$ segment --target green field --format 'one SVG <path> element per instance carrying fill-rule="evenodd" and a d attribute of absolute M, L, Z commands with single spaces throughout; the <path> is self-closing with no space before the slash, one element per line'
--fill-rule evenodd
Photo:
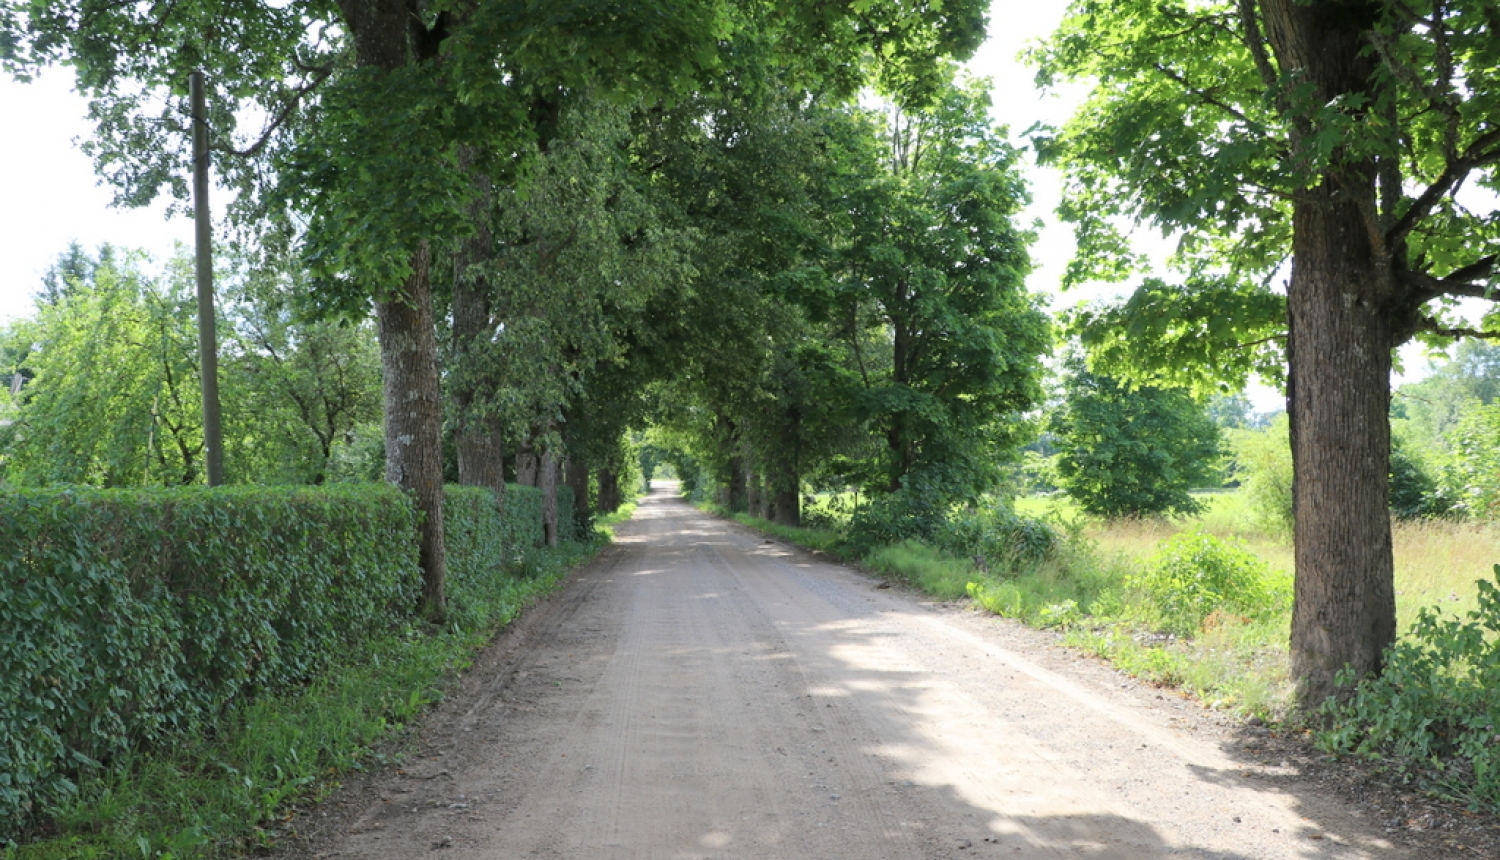
<path fill-rule="evenodd" d="M 1476 608 L 1476 580 L 1490 578 L 1493 565 L 1500 562 L 1500 523 L 1441 520 L 1395 521 L 1393 531 L 1398 617 L 1403 629 L 1414 620 L 1418 609 L 1437 605 L 1458 614 Z M 1101 555 L 1138 563 L 1153 554 L 1161 540 L 1196 526 L 1217 537 L 1239 540 L 1275 570 L 1293 571 L 1294 559 L 1290 536 L 1269 534 L 1259 526 L 1240 492 L 1200 493 L 1208 508 L 1202 515 L 1193 518 L 1108 521 L 1083 516 L 1066 495 L 1034 496 L 1016 500 L 1016 510 L 1024 515 L 1082 522 L 1084 535 L 1095 543 Z"/>

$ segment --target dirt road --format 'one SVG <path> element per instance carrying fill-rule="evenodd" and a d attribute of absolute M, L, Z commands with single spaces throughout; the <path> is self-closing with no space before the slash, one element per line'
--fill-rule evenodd
<path fill-rule="evenodd" d="M 351 858 L 873 858 L 1002 857 L 1381 858 L 1418 856 L 1384 841 L 1379 826 L 1288 778 L 1289 765 L 1265 758 L 1255 734 L 1236 733 L 1197 706 L 1051 646 L 1048 636 L 966 610 L 934 604 L 703 515 L 658 489 L 600 559 L 486 655 L 428 723 L 418 749 L 400 770 L 335 800 L 303 856 Z"/>

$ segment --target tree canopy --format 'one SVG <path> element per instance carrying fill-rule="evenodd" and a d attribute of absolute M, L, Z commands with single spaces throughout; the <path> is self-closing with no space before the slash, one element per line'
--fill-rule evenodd
<path fill-rule="evenodd" d="M 707 129 L 723 149 L 742 148 L 731 121 L 734 101 L 766 107 L 781 98 L 791 112 L 843 109 L 865 83 L 912 111 L 943 102 L 950 71 L 940 60 L 969 54 L 983 37 L 985 4 L 975 0 L 935 4 L 688 1 L 667 4 L 444 2 L 117 4 L 103 0 L 46 0 L 0 18 L 0 64 L 22 76 L 47 63 L 66 62 L 75 69 L 98 130 L 88 149 L 125 204 L 143 203 L 164 192 L 185 198 L 185 83 L 190 70 L 208 71 L 211 143 L 222 181 L 233 189 L 232 234 L 273 268 L 290 253 L 300 262 L 295 305 L 300 313 L 359 320 L 374 308 L 383 379 L 386 477 L 412 492 L 423 517 L 424 602 L 430 618 L 443 617 L 442 440 L 444 415 L 458 430 L 459 465 L 497 461 L 497 434 L 511 433 L 551 464 L 567 447 L 604 451 L 579 424 L 631 413 L 619 363 L 691 366 L 670 335 L 693 327 L 660 296 L 701 296 L 704 313 L 723 312 L 710 281 L 688 285 L 689 274 L 703 273 L 712 236 L 687 217 L 690 196 L 668 201 L 661 192 L 690 173 L 650 159 L 676 144 L 640 145 L 650 134 L 667 131 L 684 141 Z M 785 432 L 730 433 L 741 443 L 786 450 L 785 439 L 809 439 L 806 407 L 837 378 L 841 349 L 799 348 L 790 333 L 828 324 L 786 306 L 767 285 L 795 280 L 815 268 L 773 264 L 777 214 L 797 209 L 775 201 L 774 188 L 793 189 L 806 160 L 773 166 L 774 179 L 753 181 L 764 207 L 749 219 L 763 232 L 745 246 L 718 245 L 733 264 L 713 268 L 748 287 L 730 296 L 751 316 L 764 311 L 788 334 L 755 359 L 755 384 L 741 387 L 734 424 L 776 402 Z M 964 218 L 964 189 L 1010 204 L 1020 197 L 1007 169 L 979 170 L 923 205 L 947 205 Z M 1014 274 L 1023 238 L 1015 237 L 991 260 L 983 247 L 944 277 L 976 283 L 988 276 L 976 264 Z M 978 305 L 923 318 L 923 325 L 949 325 L 976 356 L 995 345 L 964 329 L 963 314 L 998 310 Z M 794 258 L 833 238 L 804 206 Z M 1010 401 L 1023 409 L 1026 342 L 1017 345 Z M 696 183 L 725 225 L 735 215 L 709 182 Z M 793 500 L 801 467 L 775 470 Z M 470 478 L 500 488 L 504 472 L 490 466 Z M 256 349 L 270 352 L 278 329 L 267 320 Z M 276 384 L 291 398 L 297 374 L 287 365 Z M 976 392 L 949 383 L 951 404 L 965 404 Z M 1002 233 L 1009 224 L 979 220 L 972 227 Z M 866 316 L 860 337 L 880 340 Z M 328 433 L 308 428 L 326 454 Z M 1025 317 L 1027 301 L 1007 299 Z M 766 261 L 742 264 L 759 249 Z"/>
<path fill-rule="evenodd" d="M 1087 512 L 1107 517 L 1198 513 L 1203 507 L 1189 492 L 1213 485 L 1219 474 L 1221 432 L 1203 405 L 1181 390 L 1150 386 L 1130 387 L 1108 377 L 1090 372 L 1077 361 L 1064 384 L 1064 400 L 1049 425 L 1059 444 L 1058 483 Z"/>
<path fill-rule="evenodd" d="M 1222 0 L 1208 3 L 1077 0 L 1048 44 L 1035 53 L 1043 84 L 1068 79 L 1094 82 L 1088 102 L 1064 128 L 1038 138 L 1042 153 L 1069 176 L 1064 215 L 1076 224 L 1080 249 L 1069 279 L 1126 279 L 1141 270 L 1140 258 L 1129 251 L 1125 223 L 1151 225 L 1179 238 L 1175 286 L 1149 281 L 1126 305 L 1082 319 L 1110 373 L 1179 378 L 1188 359 L 1211 362 L 1199 379 L 1236 378 L 1275 361 L 1268 351 L 1285 349 L 1293 458 L 1297 580 L 1291 653 L 1302 705 L 1310 710 L 1338 691 L 1334 677 L 1346 667 L 1359 677 L 1379 672 L 1395 627 L 1387 496 L 1391 349 L 1412 338 L 1483 333 L 1454 319 L 1450 308 L 1457 297 L 1495 298 L 1500 131 L 1495 126 L 1499 49 L 1492 4 L 1483 0 L 1438 3 L 1422 8 L 1380 0 Z M 1100 326 L 1120 326 L 1150 336 L 1124 342 Z M 1273 288 L 1289 261 L 1285 299 Z"/>

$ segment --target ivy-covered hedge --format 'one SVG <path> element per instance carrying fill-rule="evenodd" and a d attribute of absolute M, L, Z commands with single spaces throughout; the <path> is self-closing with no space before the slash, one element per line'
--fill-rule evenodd
<path fill-rule="evenodd" d="M 124 491 L 68 490 L 0 492 L 0 844 L 32 814 L 73 791 L 71 775 L 96 762 L 214 719 L 231 703 L 304 683 L 367 635 L 410 621 L 420 593 L 415 510 L 407 497 L 387 484 L 348 485 L 319 488 L 239 488 Z M 489 491 L 452 487 L 445 510 L 451 597 L 458 603 L 525 566 L 525 554 L 541 542 L 540 492 L 511 486 L 502 518 Z"/>

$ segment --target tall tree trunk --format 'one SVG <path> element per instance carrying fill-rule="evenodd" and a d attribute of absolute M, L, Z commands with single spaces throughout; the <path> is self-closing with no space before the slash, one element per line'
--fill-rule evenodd
<path fill-rule="evenodd" d="M 1290 369 L 1288 395 L 1294 469 L 1293 502 L 1296 574 L 1291 640 L 1291 667 L 1301 709 L 1310 713 L 1331 695 L 1339 695 L 1334 676 L 1346 667 L 1359 678 L 1380 672 L 1384 651 L 1395 639 L 1393 564 L 1388 503 L 1390 352 L 1409 309 L 1403 309 L 1376 218 L 1375 166 L 1369 158 L 1338 151 L 1317 185 L 1298 194 L 1293 203 L 1293 269 L 1288 295 Z M 1327 104 L 1354 96 L 1354 104 L 1369 103 L 1375 87 L 1375 68 L 1367 38 L 1379 18 L 1380 5 L 1372 0 L 1332 0 L 1311 4 L 1297 0 L 1263 0 L 1267 33 L 1284 73 L 1311 84 L 1310 104 Z M 1293 145 L 1299 154 L 1318 143 L 1309 136 L 1311 121 L 1294 126 Z"/>
<path fill-rule="evenodd" d="M 767 476 L 767 493 L 774 496 L 771 502 L 775 522 L 782 525 L 800 526 L 800 476 L 795 465 L 797 461 L 795 444 L 787 444 L 778 453 L 779 462 L 772 463 Z"/>
<path fill-rule="evenodd" d="M 565 484 L 572 490 L 574 499 L 574 523 L 584 523 L 589 515 L 589 471 L 586 464 L 574 456 L 564 462 L 563 471 Z M 602 484 L 599 503 L 601 511 L 605 510 Z"/>
<path fill-rule="evenodd" d="M 615 468 L 605 467 L 598 470 L 599 498 L 599 508 L 602 513 L 613 513 L 618 510 L 623 501 L 619 481 L 619 473 Z"/>
<path fill-rule="evenodd" d="M 539 486 L 540 459 L 528 441 L 522 444 L 521 450 L 516 453 L 515 466 L 516 482 L 521 485 L 535 487 Z"/>
<path fill-rule="evenodd" d="M 747 481 L 747 499 L 748 509 L 752 516 L 763 518 L 768 518 L 769 506 L 765 490 L 763 478 L 759 470 L 751 468 Z"/>
<path fill-rule="evenodd" d="M 478 156 L 470 146 L 459 146 L 458 158 L 477 193 L 467 212 L 476 229 L 473 235 L 463 241 L 455 255 L 452 307 L 453 354 L 456 367 L 452 392 L 457 428 L 455 438 L 460 484 L 487 487 L 495 493 L 497 504 L 503 506 L 505 490 L 503 435 L 500 420 L 490 412 L 489 397 L 493 389 L 483 383 L 487 375 L 483 372 L 484 352 L 493 328 L 491 284 L 482 267 L 492 258 L 492 234 L 489 228 L 490 178 L 473 168 Z"/>
<path fill-rule="evenodd" d="M 446 616 L 445 580 L 446 572 L 443 530 L 440 388 L 435 333 L 433 325 L 428 251 L 425 245 L 412 258 L 412 272 L 401 299 L 376 302 L 383 373 L 383 390 L 385 417 L 386 480 L 411 492 L 421 517 L 419 558 L 423 576 L 422 613 L 429 620 L 440 623 Z"/>
<path fill-rule="evenodd" d="M 1347 666 L 1360 678 L 1381 671 L 1383 650 L 1394 641 L 1396 627 L 1388 491 L 1390 439 L 1389 424 L 1390 324 L 1371 287 L 1378 281 L 1367 252 L 1361 254 L 1363 227 L 1354 205 L 1330 200 L 1323 206 L 1299 205 L 1296 217 L 1295 259 L 1289 299 L 1290 347 L 1289 412 L 1291 416 L 1294 473 L 1293 496 L 1296 577 L 1291 639 L 1291 667 L 1301 707 L 1309 713 L 1335 692 L 1335 675 Z"/>
<path fill-rule="evenodd" d="M 558 478 L 557 458 L 549 451 L 542 453 L 538 459 L 538 485 L 543 495 L 542 510 L 545 544 L 549 547 L 556 547 L 560 541 L 559 510 L 557 494 Z"/>
<path fill-rule="evenodd" d="M 747 503 L 748 499 L 746 481 L 747 473 L 744 458 L 737 456 L 731 458 L 729 466 L 728 505 L 729 509 L 734 512 L 743 512 L 747 510 Z"/>
<path fill-rule="evenodd" d="M 460 425 L 455 438 L 460 485 L 487 487 L 495 493 L 497 505 L 504 505 L 505 481 L 503 434 L 499 419 L 493 416 L 473 415 Z"/>
<path fill-rule="evenodd" d="M 412 493 L 421 518 L 419 559 L 423 574 L 422 613 L 436 623 L 446 618 L 445 579 L 446 573 L 443 531 L 440 385 L 432 308 L 429 247 L 424 240 L 410 258 L 412 273 L 398 298 L 383 289 L 395 285 L 378 285 L 376 307 L 381 351 L 385 421 L 386 479 Z M 344 23 L 351 37 L 358 66 L 392 72 L 415 61 L 412 37 L 421 24 L 404 0 L 338 0 Z"/>
<path fill-rule="evenodd" d="M 782 525 L 793 526 L 800 526 L 800 494 L 794 485 L 793 489 L 779 488 L 775 494 L 774 507 L 775 522 Z"/>

